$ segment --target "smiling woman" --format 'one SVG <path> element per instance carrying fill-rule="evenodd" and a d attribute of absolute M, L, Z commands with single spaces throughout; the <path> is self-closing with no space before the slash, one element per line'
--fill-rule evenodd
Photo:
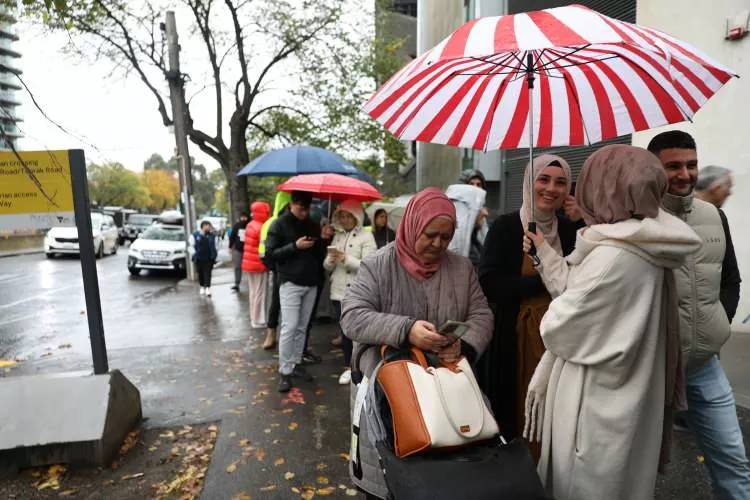
<path fill-rule="evenodd" d="M 542 261 L 548 254 L 567 255 L 573 250 L 578 224 L 556 213 L 566 203 L 570 203 L 569 191 L 571 182 L 570 168 L 565 160 L 558 156 L 544 154 L 534 159 L 533 165 L 528 165 L 524 176 L 523 203 L 520 211 L 502 215 L 491 227 L 485 242 L 485 248 L 479 270 L 479 278 L 489 302 L 496 305 L 495 334 L 482 362 L 479 374 L 480 383 L 490 399 L 506 439 L 521 433 L 525 406 L 526 389 L 544 350 L 539 331 L 539 323 L 552 299 L 530 258 L 524 258 L 522 250 L 524 231 L 532 217 L 532 207 L 538 227 L 537 240 L 537 252 Z M 529 188 L 529 171 L 533 167 L 533 200 Z"/>

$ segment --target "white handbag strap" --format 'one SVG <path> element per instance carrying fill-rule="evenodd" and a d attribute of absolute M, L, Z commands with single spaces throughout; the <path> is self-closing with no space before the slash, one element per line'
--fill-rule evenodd
<path fill-rule="evenodd" d="M 478 404 L 480 416 L 480 425 L 469 432 L 461 432 L 460 429 L 461 426 L 457 424 L 445 399 L 445 397 L 440 379 L 440 370 L 449 370 L 445 368 L 439 369 L 430 366 L 427 370 L 433 377 L 434 382 L 437 387 L 437 391 L 439 395 L 441 404 L 448 419 L 458 434 L 467 439 L 471 439 L 477 436 L 482 430 L 484 426 L 484 402 L 480 390 L 473 377 L 467 375 L 459 365 L 455 368 L 468 380 L 474 391 Z"/>

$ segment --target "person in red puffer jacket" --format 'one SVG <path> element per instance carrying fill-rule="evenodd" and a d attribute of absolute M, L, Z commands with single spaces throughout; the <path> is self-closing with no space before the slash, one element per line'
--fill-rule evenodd
<path fill-rule="evenodd" d="M 262 224 L 270 217 L 270 207 L 268 203 L 257 201 L 251 204 L 252 220 L 246 225 L 244 247 L 242 263 L 242 271 L 248 273 L 249 293 L 249 304 L 251 324 L 252 328 L 264 328 L 266 324 L 266 294 L 268 275 L 268 270 L 261 260 L 259 254 L 258 249 L 260 242 Z"/>

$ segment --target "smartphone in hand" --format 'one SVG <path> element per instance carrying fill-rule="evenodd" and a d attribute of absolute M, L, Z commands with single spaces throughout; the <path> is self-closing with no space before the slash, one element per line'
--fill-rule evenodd
<path fill-rule="evenodd" d="M 470 327 L 468 323 L 450 320 L 447 321 L 439 328 L 438 333 L 447 337 L 453 342 L 457 341 L 467 333 Z"/>

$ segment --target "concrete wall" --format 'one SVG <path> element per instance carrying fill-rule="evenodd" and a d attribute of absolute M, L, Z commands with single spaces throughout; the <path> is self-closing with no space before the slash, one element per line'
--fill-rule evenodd
<path fill-rule="evenodd" d="M 726 19 L 750 8 L 750 3 L 746 0 L 638 0 L 637 5 L 637 23 L 664 31 L 691 44 L 738 73 L 743 78 L 730 80 L 694 117 L 694 123 L 685 123 L 635 134 L 632 144 L 645 147 L 653 136 L 661 131 L 678 128 L 695 136 L 698 147 L 699 165 L 717 164 L 734 170 L 735 187 L 733 195 L 724 207 L 731 226 L 743 283 L 740 306 L 733 326 L 750 331 L 750 322 L 741 328 L 740 324 L 750 313 L 750 210 L 746 207 L 750 196 L 750 148 L 748 144 L 750 131 L 750 35 L 738 41 L 724 41 Z"/>
<path fill-rule="evenodd" d="M 464 9 L 463 0 L 419 0 L 418 5 L 417 38 L 417 50 L 420 55 L 438 44 L 464 22 Z M 457 181 L 461 172 L 461 150 L 453 147 L 422 143 L 417 144 L 417 189 L 421 190 L 427 187 L 434 186 L 443 189 Z"/>

